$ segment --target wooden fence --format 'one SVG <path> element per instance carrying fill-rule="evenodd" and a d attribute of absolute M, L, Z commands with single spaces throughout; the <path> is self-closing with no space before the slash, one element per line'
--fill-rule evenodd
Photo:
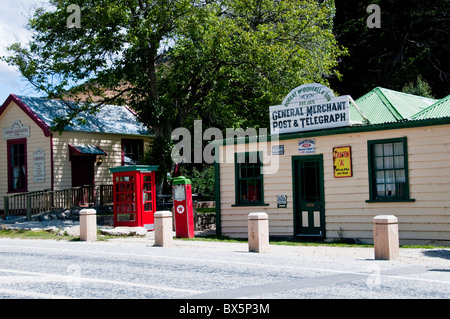
<path fill-rule="evenodd" d="M 26 215 L 30 221 L 32 214 L 37 214 L 48 211 L 65 208 L 69 209 L 73 207 L 84 207 L 98 205 L 112 204 L 113 200 L 113 189 L 112 185 L 102 185 L 98 186 L 87 185 L 83 186 L 53 191 L 45 190 L 4 196 L 4 218 L 16 216 Z"/>

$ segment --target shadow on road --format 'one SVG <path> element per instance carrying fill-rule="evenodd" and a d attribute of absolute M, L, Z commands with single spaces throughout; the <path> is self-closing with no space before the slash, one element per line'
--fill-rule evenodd
<path fill-rule="evenodd" d="M 423 252 L 424 255 L 428 257 L 430 257 L 441 258 L 450 260 L 450 249 L 434 249 L 432 250 L 427 250 Z"/>

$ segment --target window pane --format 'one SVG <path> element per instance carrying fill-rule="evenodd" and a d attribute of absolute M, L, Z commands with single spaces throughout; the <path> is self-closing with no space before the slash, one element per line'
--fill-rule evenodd
<path fill-rule="evenodd" d="M 390 169 L 394 168 L 394 158 L 392 157 L 384 157 L 384 169 Z"/>
<path fill-rule="evenodd" d="M 242 180 L 240 183 L 240 200 L 244 201 L 248 201 L 247 186 L 247 182 L 246 180 Z"/>
<path fill-rule="evenodd" d="M 384 171 L 379 171 L 377 172 L 376 173 L 376 183 L 384 183 L 385 181 L 384 175 Z"/>
<path fill-rule="evenodd" d="M 405 172 L 404 170 L 396 170 L 396 182 L 402 182 L 402 183 L 406 181 Z"/>
<path fill-rule="evenodd" d="M 259 200 L 258 195 L 258 187 L 257 183 L 253 182 L 251 183 L 249 183 L 247 187 L 247 200 L 251 201 L 255 201 Z"/>
<path fill-rule="evenodd" d="M 386 182 L 389 183 L 394 183 L 395 181 L 395 171 L 393 170 L 389 170 L 385 171 Z"/>
<path fill-rule="evenodd" d="M 256 154 L 250 154 L 248 158 L 248 160 L 249 158 L 248 163 L 255 164 L 258 162 L 258 155 Z"/>
<path fill-rule="evenodd" d="M 255 166 L 253 170 L 253 175 L 254 173 L 253 177 L 259 178 L 261 174 L 260 173 L 260 168 L 259 166 Z"/>
<path fill-rule="evenodd" d="M 395 168 L 404 168 L 404 157 L 402 156 L 395 156 L 394 158 L 394 162 Z"/>
<path fill-rule="evenodd" d="M 380 197 L 385 197 L 385 185 L 383 184 L 377 184 L 377 196 Z"/>
<path fill-rule="evenodd" d="M 397 142 L 399 143 L 394 143 L 394 154 L 397 155 L 403 155 L 404 153 L 403 147 L 403 143 L 401 142 Z"/>
<path fill-rule="evenodd" d="M 391 143 L 385 143 L 387 144 L 383 144 L 383 148 L 384 154 L 382 155 L 387 156 L 392 156 L 393 154 L 393 144 Z"/>
<path fill-rule="evenodd" d="M 246 167 L 242 167 L 239 169 L 240 175 L 239 177 L 242 178 L 246 178 L 247 176 L 247 171 Z"/>
<path fill-rule="evenodd" d="M 377 169 L 378 170 L 383 169 L 384 165 L 383 167 L 383 157 L 376 157 L 374 163 L 375 161 L 375 169 Z"/>
<path fill-rule="evenodd" d="M 383 144 L 375 144 L 374 147 L 374 155 L 377 156 L 383 156 Z"/>
<path fill-rule="evenodd" d="M 388 197 L 395 196 L 396 192 L 395 191 L 395 184 L 388 184 L 386 185 L 386 189 L 387 195 Z"/>
<path fill-rule="evenodd" d="M 245 163 L 245 155 L 243 154 L 238 154 L 236 158 L 237 163 Z"/>

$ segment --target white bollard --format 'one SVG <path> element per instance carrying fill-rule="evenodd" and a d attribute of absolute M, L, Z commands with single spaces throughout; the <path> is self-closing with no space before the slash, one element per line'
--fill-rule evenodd
<path fill-rule="evenodd" d="M 172 213 L 169 211 L 157 211 L 154 215 L 155 231 L 154 229 L 155 241 L 155 246 L 166 247 L 172 246 L 173 242 L 172 216 Z"/>
<path fill-rule="evenodd" d="M 268 215 L 263 212 L 255 212 L 248 215 L 248 244 L 250 252 L 259 252 L 261 253 L 269 251 L 269 240 L 268 219 Z"/>
<path fill-rule="evenodd" d="M 381 259 L 386 260 L 395 259 L 399 257 L 399 245 L 398 224 L 398 220 L 396 216 L 390 215 L 378 215 L 373 218 L 373 233 L 374 241 L 375 259 Z"/>
<path fill-rule="evenodd" d="M 94 209 L 84 209 L 80 211 L 80 240 L 83 241 L 96 241 L 97 239 L 97 229 L 96 210 Z"/>

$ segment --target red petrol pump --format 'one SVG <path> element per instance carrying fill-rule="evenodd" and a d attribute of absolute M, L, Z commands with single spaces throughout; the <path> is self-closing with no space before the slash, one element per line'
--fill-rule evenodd
<path fill-rule="evenodd" d="M 156 211 L 156 193 L 155 172 L 159 166 L 151 165 L 135 165 L 131 166 L 124 166 L 109 168 L 113 175 L 113 192 L 114 204 L 113 208 L 114 214 L 114 226 L 143 227 L 149 230 L 154 230 L 154 214 Z"/>
<path fill-rule="evenodd" d="M 176 237 L 187 238 L 193 238 L 195 229 L 194 228 L 194 218 L 192 196 L 191 181 L 183 176 L 175 177 L 172 182 L 173 192 L 174 213 L 175 225 Z"/>

